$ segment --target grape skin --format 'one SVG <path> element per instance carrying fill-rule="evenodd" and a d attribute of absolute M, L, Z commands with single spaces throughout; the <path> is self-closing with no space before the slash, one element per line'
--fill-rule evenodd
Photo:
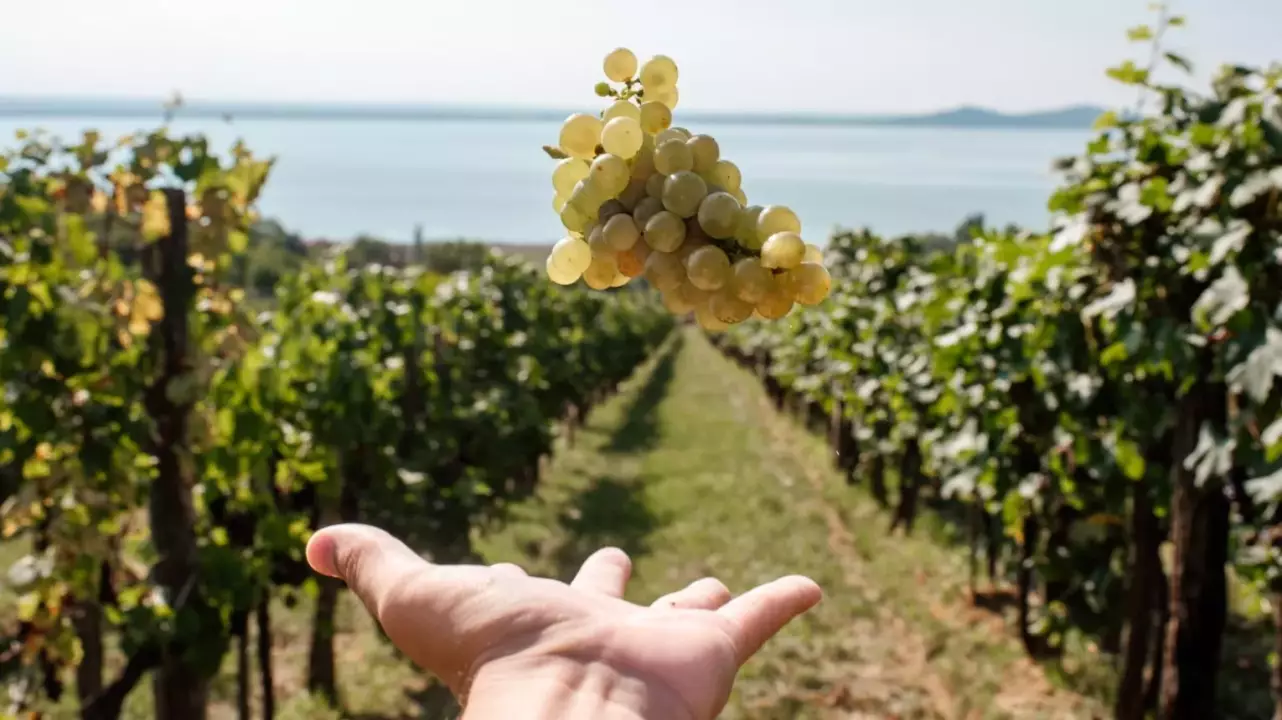
<path fill-rule="evenodd" d="M 658 145 L 654 153 L 654 167 L 657 172 L 665 176 L 679 172 L 692 170 L 694 166 L 694 156 L 686 142 L 679 139 L 669 139 Z"/>
<path fill-rule="evenodd" d="M 794 268 L 801 264 L 805 253 L 805 245 L 800 236 L 793 232 L 784 231 L 771 235 L 761 248 L 762 263 L 765 267 L 773 269 L 789 269 Z"/>
<path fill-rule="evenodd" d="M 712 238 L 721 239 L 727 238 L 732 236 L 736 227 L 741 209 L 739 203 L 730 195 L 724 192 L 715 192 L 706 196 L 701 203 L 697 213 L 698 222 L 704 231 Z"/>
<path fill-rule="evenodd" d="M 719 289 L 725 285 L 730 275 L 730 265 L 729 260 L 724 251 L 715 246 L 710 245 L 698 249 L 691 253 L 685 262 L 688 277 L 692 285 L 701 290 L 714 291 Z"/>
<path fill-rule="evenodd" d="M 629 117 L 616 117 L 604 125 L 600 132 L 600 143 L 607 153 L 611 153 L 625 159 L 629 159 L 636 155 L 641 148 L 644 140 L 641 123 Z"/>
<path fill-rule="evenodd" d="M 706 183 L 696 174 L 690 171 L 682 171 L 670 175 L 665 181 L 663 196 L 663 204 L 666 209 L 683 218 L 688 218 L 694 216 L 707 192 Z"/>
<path fill-rule="evenodd" d="M 650 134 L 656 134 L 666 129 L 671 125 L 672 117 L 671 109 L 659 102 L 649 101 L 642 104 L 640 112 L 640 123 L 643 130 Z"/>
<path fill-rule="evenodd" d="M 650 218 L 645 225 L 645 241 L 654 250 L 661 252 L 672 252 L 678 249 L 685 240 L 686 226 L 677 216 L 667 211 L 660 211 Z"/>
<path fill-rule="evenodd" d="M 594 157 L 598 139 L 602 131 L 602 120 L 590 115 L 577 113 L 568 117 L 562 126 L 559 141 L 561 149 L 573 157 L 585 160 L 590 160 Z"/>
<path fill-rule="evenodd" d="M 634 77 L 637 71 L 638 62 L 636 56 L 626 48 L 618 48 L 608 53 L 604 60 L 603 69 L 606 77 L 615 82 L 624 82 Z"/>

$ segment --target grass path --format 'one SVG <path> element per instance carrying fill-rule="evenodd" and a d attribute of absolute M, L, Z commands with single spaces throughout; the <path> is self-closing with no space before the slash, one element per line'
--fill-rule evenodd
<path fill-rule="evenodd" d="M 725 718 L 1102 718 L 1100 703 L 1059 689 L 1040 668 L 1026 660 L 997 617 L 972 609 L 962 598 L 965 573 L 958 554 L 927 538 L 886 538 L 885 519 L 859 491 L 847 488 L 832 466 L 824 444 L 789 418 L 776 414 L 753 377 L 724 359 L 698 333 L 687 333 L 591 417 L 576 446 L 559 454 L 536 498 L 512 509 L 506 521 L 480 533 L 478 548 L 488 562 L 516 561 L 532 572 L 567 579 L 590 552 L 607 543 L 628 550 L 636 563 L 629 598 L 643 603 L 705 575 L 717 576 L 736 592 L 787 573 L 806 573 L 826 588 L 824 603 L 772 641 L 742 673 Z"/>

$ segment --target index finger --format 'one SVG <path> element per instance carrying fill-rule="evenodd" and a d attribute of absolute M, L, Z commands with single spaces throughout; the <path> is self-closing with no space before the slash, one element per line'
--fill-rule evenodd
<path fill-rule="evenodd" d="M 815 606 L 822 598 L 822 591 L 814 581 L 804 576 L 787 576 L 758 587 L 732 600 L 718 610 L 718 614 L 732 622 L 738 663 L 742 665 L 772 637 L 793 619 Z"/>

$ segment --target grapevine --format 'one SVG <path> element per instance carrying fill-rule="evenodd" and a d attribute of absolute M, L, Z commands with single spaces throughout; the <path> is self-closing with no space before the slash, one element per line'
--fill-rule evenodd
<path fill-rule="evenodd" d="M 553 171 L 553 207 L 568 232 L 553 248 L 546 262 L 547 277 L 564 286 L 581 281 L 594 290 L 622 287 L 640 276 L 660 292 L 665 307 L 677 317 L 692 314 L 704 330 L 721 331 L 751 318 L 777 320 L 787 315 L 795 305 L 814 306 L 825 300 L 832 283 L 820 248 L 802 240 L 800 219 L 789 207 L 749 205 L 738 165 L 723 157 L 717 139 L 672 125 L 672 114 L 678 103 L 678 67 L 672 59 L 659 54 L 640 65 L 631 50 L 619 48 L 606 55 L 603 71 L 610 82 L 597 83 L 596 94 L 612 102 L 597 115 L 574 113 L 562 124 L 558 146 L 544 148 L 558 163 Z"/>

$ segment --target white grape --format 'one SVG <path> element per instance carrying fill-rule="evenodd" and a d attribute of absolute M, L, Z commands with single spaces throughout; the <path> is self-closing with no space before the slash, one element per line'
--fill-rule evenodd
<path fill-rule="evenodd" d="M 642 198 L 646 197 L 647 189 L 646 181 L 633 178 L 618 198 L 619 201 L 627 211 L 632 212 L 635 208 L 637 204 Z"/>
<path fill-rule="evenodd" d="M 562 265 L 555 264 L 552 256 L 548 256 L 546 263 L 546 273 L 549 279 L 558 284 L 563 285 L 570 285 L 577 281 L 580 277 L 582 273 L 576 273 L 568 269 Z"/>
<path fill-rule="evenodd" d="M 803 263 L 811 263 L 822 264 L 824 259 L 823 251 L 818 246 L 808 243 L 805 246 L 805 253 L 803 257 Z"/>
<path fill-rule="evenodd" d="M 603 122 L 607 123 L 611 120 L 617 117 L 629 117 L 639 122 L 640 118 L 640 107 L 632 101 L 620 99 L 614 102 L 605 112 L 603 116 Z"/>
<path fill-rule="evenodd" d="M 590 167 L 590 181 L 608 197 L 613 198 L 618 196 L 626 187 L 630 178 L 630 170 L 625 160 L 617 155 L 606 153 L 596 157 Z"/>
<path fill-rule="evenodd" d="M 697 249 L 686 258 L 685 265 L 690 282 L 696 287 L 703 290 L 714 291 L 719 289 L 725 285 L 729 279 L 731 269 L 728 257 L 721 249 L 715 246 L 710 245 Z"/>
<path fill-rule="evenodd" d="M 640 233 L 632 216 L 625 214 L 617 214 L 605 222 L 602 231 L 605 243 L 618 253 L 631 249 L 639 239 Z"/>
<path fill-rule="evenodd" d="M 679 140 L 683 142 L 689 139 L 690 135 L 685 129 L 676 127 L 671 127 L 662 131 L 654 136 L 654 140 L 656 148 L 669 140 Z"/>
<path fill-rule="evenodd" d="M 613 154 L 625 159 L 633 158 L 641 148 L 644 139 L 641 125 L 638 121 L 628 117 L 616 117 L 604 125 L 600 132 L 601 144 L 607 153 Z"/>
<path fill-rule="evenodd" d="M 666 292 L 680 286 L 686 277 L 685 269 L 677 256 L 671 253 L 659 252 L 651 252 L 645 263 L 644 278 L 657 289 Z"/>
<path fill-rule="evenodd" d="M 724 192 L 715 192 L 706 196 L 700 204 L 697 214 L 699 224 L 707 235 L 713 238 L 719 239 L 731 237 L 734 233 L 741 210 L 739 203 L 730 195 Z"/>
<path fill-rule="evenodd" d="M 559 142 L 561 149 L 573 157 L 590 161 L 595 155 L 598 142 L 603 126 L 601 120 L 591 115 L 577 113 L 568 117 L 561 127 Z"/>
<path fill-rule="evenodd" d="M 823 265 L 815 263 L 804 262 L 788 272 L 788 281 L 791 285 L 794 293 L 796 302 L 803 305 L 815 305 L 821 302 L 828 296 L 831 286 L 831 276 Z"/>
<path fill-rule="evenodd" d="M 661 252 L 672 252 L 678 249 L 685 239 L 686 225 L 680 218 L 668 211 L 659 211 L 649 218 L 644 228 L 644 240 L 653 250 Z"/>
<path fill-rule="evenodd" d="M 603 67 L 606 77 L 615 82 L 624 82 L 630 79 L 636 74 L 638 62 L 636 56 L 629 50 L 625 48 L 617 48 L 609 53 L 604 60 Z"/>
<path fill-rule="evenodd" d="M 577 276 L 586 270 L 591 261 L 592 253 L 588 243 L 581 239 L 573 237 L 565 237 L 558 241 L 553 247 L 549 257 L 552 262 L 560 267 L 573 273 Z"/>
<path fill-rule="evenodd" d="M 659 199 L 662 198 L 664 183 L 666 179 L 666 175 L 656 173 L 647 180 L 645 185 L 645 189 L 647 196 Z"/>
<path fill-rule="evenodd" d="M 656 55 L 645 62 L 640 68 L 639 79 L 647 92 L 663 88 L 676 87 L 678 80 L 678 69 L 676 63 L 669 57 L 662 55 Z"/>
<path fill-rule="evenodd" d="M 559 194 L 568 196 L 577 182 L 586 178 L 589 173 L 589 164 L 584 160 L 576 158 L 566 158 L 558 162 L 552 174 L 552 180 L 555 191 Z"/>
<path fill-rule="evenodd" d="M 646 197 L 638 202 L 633 212 L 634 219 L 639 227 L 644 228 L 650 218 L 657 213 L 664 209 L 663 204 L 659 198 Z"/>
<path fill-rule="evenodd" d="M 733 162 L 722 159 L 715 163 L 710 173 L 715 183 L 728 191 L 740 190 L 742 179 L 741 171 Z"/>
<path fill-rule="evenodd" d="M 759 250 L 763 242 L 758 240 L 757 226 L 759 217 L 764 208 L 760 206 L 745 206 L 739 217 L 735 233 L 735 238 L 740 245 L 750 250 Z"/>
<path fill-rule="evenodd" d="M 668 176 L 665 182 L 663 196 L 663 204 L 666 209 L 683 218 L 689 218 L 696 214 L 700 204 L 707 193 L 706 183 L 695 173 L 688 171 L 681 171 Z"/>
<path fill-rule="evenodd" d="M 757 233 L 759 240 L 763 243 L 773 235 L 782 232 L 801 233 L 801 222 L 794 212 L 788 207 L 779 205 L 773 205 L 764 207 L 758 219 Z"/>
<path fill-rule="evenodd" d="M 774 269 L 791 269 L 801 264 L 805 253 L 805 244 L 801 237 L 794 232 L 783 231 L 771 235 L 763 245 L 761 249 L 761 258 L 763 266 Z"/>
<path fill-rule="evenodd" d="M 642 104 L 640 111 L 640 125 L 645 132 L 653 135 L 665 130 L 671 125 L 672 117 L 671 109 L 659 102 L 649 101 Z"/>
<path fill-rule="evenodd" d="M 771 272 L 762 266 L 758 258 L 744 258 L 735 263 L 732 269 L 731 287 L 740 299 L 753 304 L 758 303 L 765 295 L 771 287 Z"/>
<path fill-rule="evenodd" d="M 679 101 L 679 91 L 675 86 L 657 89 L 654 92 L 646 91 L 646 99 L 649 100 L 659 102 L 666 106 L 670 109 L 675 110 Z"/>
<path fill-rule="evenodd" d="M 604 290 L 609 288 L 618 274 L 617 263 L 613 255 L 595 254 L 592 258 L 591 263 L 582 276 L 585 283 L 591 288 L 597 290 Z"/>
<path fill-rule="evenodd" d="M 690 148 L 685 141 L 678 139 L 670 139 L 656 145 L 654 153 L 654 169 L 663 175 L 670 175 L 677 172 L 693 170 L 694 158 Z"/>
<path fill-rule="evenodd" d="M 706 173 L 711 171 L 720 158 L 720 150 L 717 141 L 709 135 L 695 135 L 685 142 L 691 151 L 693 158 L 693 170 L 697 173 Z"/>

